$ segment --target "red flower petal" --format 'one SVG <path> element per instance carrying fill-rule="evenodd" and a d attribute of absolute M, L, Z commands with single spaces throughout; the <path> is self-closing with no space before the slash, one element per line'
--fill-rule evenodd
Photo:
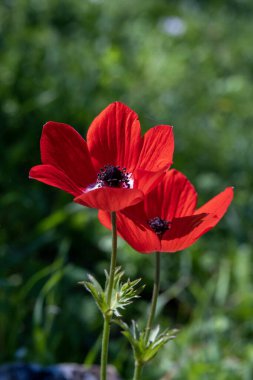
<path fill-rule="evenodd" d="M 194 212 L 197 196 L 193 187 L 183 174 L 175 170 L 170 170 L 166 174 L 160 184 L 151 192 L 145 197 L 143 201 L 118 213 L 118 232 L 133 248 L 142 253 L 149 253 L 157 250 L 163 252 L 174 252 L 182 250 L 190 246 L 204 234 L 215 226 L 225 213 L 233 198 L 233 188 L 227 188 L 200 208 Z M 149 228 L 148 223 L 150 218 L 158 217 L 172 222 L 171 228 L 162 235 L 161 242 L 155 233 Z M 100 211 L 99 216 L 100 222 L 110 229 L 110 214 Z"/>
<path fill-rule="evenodd" d="M 165 171 L 152 172 L 140 169 L 137 169 L 134 173 L 134 188 L 138 188 L 139 189 L 145 194 L 149 193 L 152 190 L 160 183 L 165 175 Z"/>
<path fill-rule="evenodd" d="M 148 228 L 142 225 L 137 225 L 130 219 L 124 216 L 120 213 L 117 213 L 117 229 L 120 236 L 131 246 L 137 251 L 144 253 L 152 253 L 160 250 L 160 242 L 158 238 L 155 233 L 154 233 Z M 101 223 L 107 228 L 111 229 L 110 213 L 105 212 L 100 210 L 98 214 L 99 219 Z"/>
<path fill-rule="evenodd" d="M 187 178 L 180 171 L 174 170 L 169 171 L 165 178 L 162 182 L 159 196 L 162 197 L 162 210 L 164 210 L 164 215 L 161 216 L 170 221 L 176 217 L 187 216 L 192 214 L 196 206 L 197 200 L 197 194 L 194 187 Z"/>
<path fill-rule="evenodd" d="M 162 240 L 162 251 L 174 252 L 177 251 L 182 250 L 190 246 L 204 234 L 217 225 L 227 210 L 233 198 L 233 188 L 229 187 L 201 207 L 195 211 L 194 215 L 190 217 L 176 219 L 172 222 L 172 226 L 171 230 L 165 233 Z"/>
<path fill-rule="evenodd" d="M 74 196 L 79 196 L 82 191 L 82 189 L 77 186 L 64 172 L 51 165 L 37 165 L 39 166 L 35 166 L 30 170 L 29 177 L 29 178 L 38 180 L 39 181 L 58 188 L 71 194 Z"/>
<path fill-rule="evenodd" d="M 101 210 L 99 210 L 98 213 L 98 218 L 101 224 L 106 227 L 106 228 L 111 230 L 112 228 L 111 221 L 110 212 L 105 211 Z M 118 218 L 118 214 L 117 212 L 117 216 Z"/>
<path fill-rule="evenodd" d="M 183 216 L 191 215 L 194 211 L 197 200 L 197 194 L 193 186 L 183 174 L 176 170 L 173 169 L 166 172 L 159 185 L 151 192 L 147 196 L 144 201 L 146 213 L 149 218 L 153 218 L 157 216 L 168 221 L 172 221 L 173 218 Z"/>
<path fill-rule="evenodd" d="M 143 194 L 140 190 L 136 189 L 130 189 L 107 187 L 103 187 L 86 192 L 79 196 L 74 199 L 75 202 L 83 205 L 88 207 L 101 209 L 107 211 L 117 211 L 130 206 L 141 201 L 143 198 Z"/>
<path fill-rule="evenodd" d="M 195 214 L 204 213 L 211 213 L 215 214 L 219 218 L 218 221 L 220 220 L 227 210 L 227 209 L 232 201 L 233 197 L 233 187 L 229 187 L 225 189 L 225 190 L 214 197 L 202 206 L 195 211 Z"/>
<path fill-rule="evenodd" d="M 155 171 L 163 169 L 167 169 L 172 163 L 173 154 L 174 150 L 174 146 L 173 127 L 166 125 L 161 125 L 152 128 L 146 132 L 143 138 L 143 145 L 139 159 L 138 166 L 139 167 L 148 171 Z"/>
<path fill-rule="evenodd" d="M 41 140 L 41 157 L 42 163 L 52 165 L 66 173 L 67 176 L 80 187 L 85 188 L 87 185 L 96 181 L 96 174 L 92 165 L 89 155 L 86 142 L 76 130 L 67 124 L 54 122 L 49 122 L 44 125 Z"/>
<path fill-rule="evenodd" d="M 182 250 L 190 246 L 201 236 L 209 230 L 218 223 L 217 217 L 214 215 L 202 213 L 202 214 L 195 215 L 179 218 L 174 219 L 172 223 L 171 229 L 164 234 L 162 238 L 161 247 L 161 252 L 174 252 Z"/>
<path fill-rule="evenodd" d="M 95 166 L 97 171 L 107 164 L 122 167 L 126 167 L 128 172 L 132 172 L 137 164 L 142 144 L 140 125 L 137 114 L 125 105 L 119 102 L 115 102 L 110 105 L 96 117 L 89 128 L 87 135 L 87 144 Z"/>

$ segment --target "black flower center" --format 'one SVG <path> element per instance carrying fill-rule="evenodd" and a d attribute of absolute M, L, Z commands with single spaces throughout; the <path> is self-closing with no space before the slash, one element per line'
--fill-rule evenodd
<path fill-rule="evenodd" d="M 171 227 L 171 222 L 164 220 L 159 217 L 155 217 L 151 219 L 149 219 L 148 223 L 151 229 L 160 237 L 162 236 L 165 231 L 170 229 Z"/>
<path fill-rule="evenodd" d="M 100 173 L 98 173 L 97 177 L 97 181 L 100 186 L 105 186 L 118 188 L 122 187 L 124 188 L 128 188 L 130 187 L 129 180 L 130 175 L 126 172 L 126 168 L 122 168 L 121 170 L 119 166 L 107 165 L 103 167 L 105 168 L 100 169 Z"/>

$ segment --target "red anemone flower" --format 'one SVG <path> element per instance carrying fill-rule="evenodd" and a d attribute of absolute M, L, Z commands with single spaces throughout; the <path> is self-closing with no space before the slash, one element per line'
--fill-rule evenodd
<path fill-rule="evenodd" d="M 156 251 L 163 252 L 174 252 L 182 250 L 190 246 L 205 233 L 216 225 L 225 213 L 233 198 L 233 188 L 229 187 L 201 207 L 196 210 L 197 194 L 193 186 L 183 174 L 173 169 L 168 171 L 158 186 L 147 195 L 143 201 L 134 206 L 129 207 L 122 212 L 117 213 L 117 229 L 120 236 L 124 239 L 136 250 L 142 253 L 151 253 Z M 101 210 L 99 213 L 99 219 L 102 224 L 108 228 L 111 228 L 110 219 L 110 215 L 106 212 Z"/>
<path fill-rule="evenodd" d="M 108 211 L 117 211 L 140 202 L 147 193 L 153 189 L 164 175 L 166 169 L 171 165 L 174 147 L 173 130 L 171 126 L 165 125 L 160 125 L 150 129 L 145 135 L 141 136 L 140 125 L 137 114 L 119 101 L 111 104 L 106 108 L 94 119 L 87 133 L 87 143 L 75 129 L 65 123 L 49 122 L 44 125 L 40 144 L 42 165 L 35 166 L 30 170 L 29 177 L 66 191 L 74 196 L 74 201 L 88 207 L 96 208 Z"/>

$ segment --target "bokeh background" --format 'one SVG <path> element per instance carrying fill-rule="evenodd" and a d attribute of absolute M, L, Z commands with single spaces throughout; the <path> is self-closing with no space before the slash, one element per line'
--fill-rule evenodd
<path fill-rule="evenodd" d="M 201 380 L 251 380 L 253 376 L 253 286 L 252 280 L 253 168 L 252 146 L 253 142 L 253 53 L 252 49 L 253 23 L 253 2 L 249 0 L 180 0 L 176 1 L 154 0 L 137 1 L 133 0 L 2 0 L 0 4 L 0 95 L 1 145 L 0 280 L 0 363 L 18 361 L 47 364 L 61 362 L 98 363 L 102 319 L 91 298 L 77 283 L 91 273 L 103 281 L 104 268 L 108 268 L 110 253 L 110 234 L 97 222 L 97 212 L 74 204 L 70 195 L 28 179 L 29 168 L 40 162 L 39 142 L 42 126 L 48 119 L 73 125 L 84 136 L 93 118 L 112 101 L 122 100 L 139 114 L 143 131 L 160 123 L 173 124 L 176 144 L 174 167 L 183 171 L 196 186 L 200 205 L 229 185 L 235 186 L 235 199 L 229 211 L 217 227 L 184 252 L 163 256 L 161 292 L 157 319 L 162 327 L 177 327 L 181 330 L 176 340 L 168 345 L 145 370 L 144 379 Z M 142 297 L 124 313 L 126 320 L 136 319 L 143 325 L 142 313 L 151 298 L 154 257 L 138 254 L 120 240 L 118 260 L 130 278 L 142 277 L 147 285 Z M 131 350 L 116 327 L 112 331 L 110 359 L 125 380 L 132 376 Z"/>

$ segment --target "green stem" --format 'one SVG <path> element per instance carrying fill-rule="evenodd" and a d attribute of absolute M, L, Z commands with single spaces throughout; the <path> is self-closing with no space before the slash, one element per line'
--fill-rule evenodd
<path fill-rule="evenodd" d="M 155 316 L 157 301 L 160 285 L 160 252 L 156 252 L 156 259 L 155 276 L 153 290 L 151 305 L 151 306 L 147 323 L 145 333 L 145 342 L 147 345 L 149 338 L 150 332 L 153 322 Z"/>
<path fill-rule="evenodd" d="M 108 288 L 107 295 L 107 301 L 108 305 L 111 305 L 112 292 L 113 288 L 114 278 L 116 264 L 117 250 L 117 229 L 116 216 L 116 212 L 112 212 L 111 214 L 112 232 L 112 251 L 110 267 L 109 278 Z"/>
<path fill-rule="evenodd" d="M 110 331 L 111 313 L 110 311 L 114 279 L 116 263 L 117 251 L 117 235 L 116 216 L 116 212 L 111 212 L 112 234 L 112 251 L 110 267 L 108 287 L 107 290 L 107 303 L 109 306 L 108 314 L 104 315 L 104 322 L 103 329 L 102 344 L 101 361 L 100 376 L 100 380 L 106 380 L 107 376 L 107 367 L 108 351 Z"/>
<path fill-rule="evenodd" d="M 103 331 L 102 342 L 101 362 L 100 373 L 100 379 L 102 380 L 106 380 L 107 374 L 107 368 L 108 348 L 109 344 L 110 326 L 110 318 L 106 317 L 104 319 Z"/>
<path fill-rule="evenodd" d="M 143 367 L 143 364 L 142 364 L 137 361 L 135 363 L 135 368 L 133 380 L 139 380 L 141 379 L 141 375 Z"/>

